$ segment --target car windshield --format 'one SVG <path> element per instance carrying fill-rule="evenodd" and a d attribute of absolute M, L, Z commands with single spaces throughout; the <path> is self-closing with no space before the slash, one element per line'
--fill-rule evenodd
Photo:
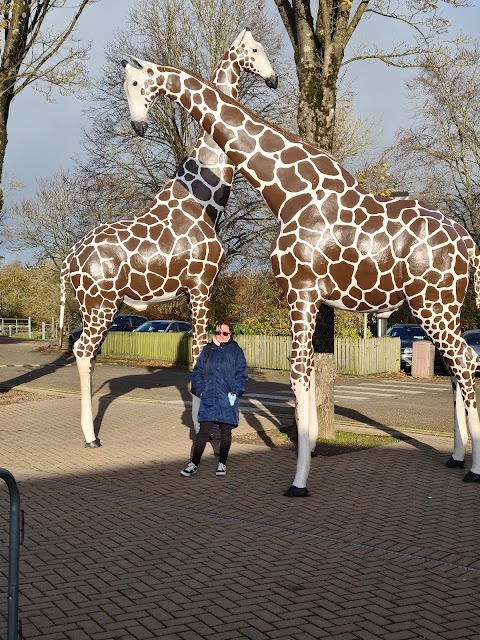
<path fill-rule="evenodd" d="M 467 344 L 472 345 L 479 345 L 480 343 L 480 333 L 476 334 L 467 335 L 465 338 Z"/>
<path fill-rule="evenodd" d="M 166 331 L 167 327 L 169 326 L 170 322 L 166 321 L 149 321 L 141 325 L 137 330 L 142 332 L 145 331 L 158 332 L 162 332 Z"/>
<path fill-rule="evenodd" d="M 404 339 L 410 338 L 411 339 L 422 339 L 427 337 L 425 331 L 419 327 L 409 326 L 402 327 L 393 327 L 388 330 L 387 334 L 391 337 L 398 337 Z"/>

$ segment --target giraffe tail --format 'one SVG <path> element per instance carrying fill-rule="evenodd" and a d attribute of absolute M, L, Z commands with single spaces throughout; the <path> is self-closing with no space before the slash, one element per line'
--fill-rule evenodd
<path fill-rule="evenodd" d="M 60 308 L 59 329 L 58 346 L 60 350 L 62 348 L 63 340 L 63 333 L 65 313 L 66 293 L 66 284 L 69 274 L 68 264 L 64 260 L 60 274 Z"/>

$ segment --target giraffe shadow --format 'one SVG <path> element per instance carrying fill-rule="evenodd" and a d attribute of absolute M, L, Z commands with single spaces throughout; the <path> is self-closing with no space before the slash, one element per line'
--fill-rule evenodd
<path fill-rule="evenodd" d="M 354 409 L 335 404 L 335 415 L 355 421 L 361 428 L 362 424 L 366 427 L 376 429 L 391 437 L 406 441 L 420 451 L 429 452 L 437 451 L 436 449 L 430 445 L 417 439 L 410 433 L 398 428 L 389 426 L 381 422 L 377 421 L 366 415 Z"/>
<path fill-rule="evenodd" d="M 159 366 L 146 366 L 147 372 L 138 373 L 117 377 L 113 377 L 94 389 L 94 395 L 100 395 L 98 402 L 98 409 L 94 421 L 94 430 L 97 437 L 100 433 L 101 427 L 110 406 L 120 398 L 125 397 L 135 391 L 147 391 L 151 392 L 163 390 L 172 387 L 172 402 L 180 402 L 185 406 L 189 405 L 191 396 L 188 390 L 188 372 L 187 368 Z M 188 424 L 183 416 L 181 422 L 193 430 L 193 423 Z M 146 394 L 145 401 L 155 401 L 151 394 Z M 137 395 L 134 400 L 140 400 Z"/>

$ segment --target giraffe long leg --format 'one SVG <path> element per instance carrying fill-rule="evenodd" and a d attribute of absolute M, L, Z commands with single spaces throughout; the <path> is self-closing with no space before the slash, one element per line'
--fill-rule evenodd
<path fill-rule="evenodd" d="M 83 320 L 83 330 L 81 336 L 76 342 L 73 349 L 77 364 L 80 380 L 81 404 L 81 426 L 87 445 L 99 446 L 100 442 L 96 436 L 94 430 L 92 406 L 92 384 L 95 359 L 95 355 L 119 308 L 118 302 L 101 309 L 90 309 L 87 314 L 86 309 L 81 308 Z"/>
<path fill-rule="evenodd" d="M 316 446 L 318 434 L 318 421 L 317 408 L 316 393 L 315 372 L 315 368 L 313 365 L 311 375 L 311 379 L 309 392 L 309 429 L 310 451 L 314 452 Z"/>
<path fill-rule="evenodd" d="M 480 420 L 478 414 L 475 390 L 475 376 L 477 361 L 477 355 L 461 336 L 460 321 L 460 310 L 463 299 L 461 292 L 462 287 L 457 285 L 457 289 L 460 293 L 458 302 L 443 306 L 442 314 L 435 313 L 435 309 L 440 307 L 439 300 L 429 300 L 427 305 L 423 304 L 423 309 L 416 308 L 416 304 L 409 301 L 412 312 L 442 355 L 456 382 L 455 395 L 455 416 L 454 423 L 455 431 L 453 460 L 459 460 L 464 457 L 466 445 L 465 413 L 466 422 L 472 443 L 472 457 L 471 478 L 476 482 L 480 482 Z M 460 394 L 462 402 L 458 401 Z"/>
<path fill-rule="evenodd" d="M 75 354 L 80 381 L 81 405 L 81 426 L 86 443 L 94 442 L 96 438 L 94 431 L 92 407 L 92 384 L 94 364 L 94 356 L 89 357 Z M 74 350 L 75 353 L 75 345 Z"/>
<path fill-rule="evenodd" d="M 312 340 L 316 316 L 320 303 L 319 299 L 311 300 L 311 290 L 305 293 L 292 291 L 287 297 L 289 307 L 292 331 L 291 371 L 291 385 L 296 397 L 296 406 L 298 441 L 298 452 L 296 473 L 291 487 L 285 492 L 285 496 L 300 496 L 309 495 L 306 487 L 311 461 L 312 439 L 316 440 L 316 436 L 318 428 L 316 415 Z"/>
<path fill-rule="evenodd" d="M 460 387 L 455 377 L 452 377 L 452 382 L 454 405 L 454 448 L 451 459 L 452 461 L 447 462 L 448 467 L 463 466 L 455 463 L 463 463 L 465 457 L 465 453 L 468 441 L 468 432 L 466 415 L 466 411 Z"/>
<path fill-rule="evenodd" d="M 208 316 L 210 305 L 210 298 L 211 286 L 207 289 L 204 285 L 202 290 L 196 289 L 192 289 L 189 294 L 189 305 L 191 314 L 192 326 L 192 357 L 194 365 L 201 351 L 208 341 Z M 192 419 L 195 433 L 199 432 L 200 426 L 198 419 L 198 413 L 200 405 L 200 399 L 196 396 L 192 395 Z"/>

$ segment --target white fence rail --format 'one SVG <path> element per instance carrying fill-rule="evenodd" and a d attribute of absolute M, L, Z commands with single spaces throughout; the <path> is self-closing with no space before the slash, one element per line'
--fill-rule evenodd
<path fill-rule="evenodd" d="M 32 328 L 31 318 L 0 318 L 0 335 L 16 336 L 20 335 L 25 336 L 32 337 Z"/>
<path fill-rule="evenodd" d="M 58 334 L 58 326 L 54 321 L 50 322 L 42 322 L 38 324 L 33 323 L 30 317 L 26 318 L 0 318 L 0 335 L 20 338 L 18 337 L 33 339 L 31 338 L 48 339 L 56 339 Z"/>

